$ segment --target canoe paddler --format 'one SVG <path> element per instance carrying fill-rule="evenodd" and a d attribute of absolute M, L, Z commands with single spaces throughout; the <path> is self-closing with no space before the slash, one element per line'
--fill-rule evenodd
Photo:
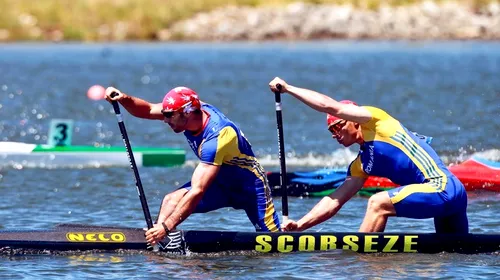
<path fill-rule="evenodd" d="M 426 140 L 411 132 L 397 120 L 380 108 L 368 106 L 359 106 L 351 100 L 337 101 L 323 94 L 310 90 L 290 85 L 280 78 L 275 78 L 268 84 L 273 92 L 288 93 L 319 112 L 327 113 L 327 125 L 332 137 L 346 147 L 357 144 L 361 147 L 357 156 L 350 164 L 346 180 L 335 192 L 325 197 L 307 214 L 298 221 L 289 220 L 282 225 L 283 229 L 289 231 L 297 230 L 302 231 L 325 221 L 335 215 L 347 201 L 355 195 L 363 186 L 368 176 L 376 176 L 388 178 L 402 187 L 377 193 L 369 198 L 365 216 L 359 231 L 364 232 L 383 232 L 389 216 L 393 216 L 420 219 L 433 218 L 436 233 L 468 233 L 467 204 L 467 196 L 464 186 L 447 168 Z"/>
<path fill-rule="evenodd" d="M 195 91 L 186 87 L 177 87 L 169 91 L 164 97 L 162 103 L 151 103 L 144 100 L 121 92 L 115 88 L 109 86 L 106 90 L 106 97 L 107 101 L 116 100 L 132 115 L 140 118 L 163 121 L 176 133 L 183 133 L 189 145 L 200 161 L 193 173 L 191 180 L 175 191 L 166 195 L 163 200 L 156 224 L 146 232 L 146 239 L 149 243 L 154 244 L 163 239 L 168 232 L 174 229 L 192 213 L 204 213 L 226 207 L 231 207 L 237 209 L 243 209 L 257 231 L 280 231 L 280 223 L 274 205 L 265 171 L 256 158 L 249 142 L 239 127 L 214 106 L 201 101 Z M 118 94 L 111 98 L 113 92 Z"/>

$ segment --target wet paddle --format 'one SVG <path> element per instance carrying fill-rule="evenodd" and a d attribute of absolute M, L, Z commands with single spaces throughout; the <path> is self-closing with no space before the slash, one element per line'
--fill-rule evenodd
<path fill-rule="evenodd" d="M 277 128 L 279 149 L 280 171 L 280 186 L 282 193 L 282 210 L 283 222 L 288 221 L 288 205 L 286 173 L 285 150 L 284 146 L 283 125 L 282 117 L 281 94 L 282 87 L 279 83 L 277 86 L 278 92 L 274 92 L 275 94 L 276 115 L 277 123 Z"/>
<path fill-rule="evenodd" d="M 148 205 L 144 192 L 138 169 L 135 160 L 132 150 L 131 146 L 125 126 L 123 120 L 120 110 L 119 105 L 117 101 L 112 101 L 113 108 L 118 121 L 119 126 L 123 141 L 125 145 L 130 164 L 135 176 L 137 191 L 138 189 L 138 194 L 140 199 L 142 208 L 147 225 L 148 229 L 152 228 L 153 224 Z M 112 92 L 111 97 L 116 96 L 116 92 Z M 159 244 L 160 248 L 165 248 L 161 242 Z"/>

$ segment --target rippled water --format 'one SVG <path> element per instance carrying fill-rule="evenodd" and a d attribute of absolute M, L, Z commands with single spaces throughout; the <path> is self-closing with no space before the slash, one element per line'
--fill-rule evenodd
<path fill-rule="evenodd" d="M 413 130 L 434 137 L 433 146 L 447 163 L 458 162 L 474 154 L 500 161 L 500 43 L 401 43 L 315 42 L 317 43 L 163 44 L 87 45 L 83 44 L 22 44 L 0 45 L 0 140 L 42 144 L 46 142 L 48 125 L 52 118 L 70 118 L 75 121 L 74 144 L 85 145 L 104 144 L 123 145 L 111 106 L 105 102 L 90 101 L 85 95 L 87 88 L 94 84 L 111 85 L 150 101 L 159 102 L 166 91 L 178 84 L 195 88 L 203 100 L 217 106 L 241 126 L 267 170 L 276 170 L 278 166 L 274 100 L 266 84 L 275 76 L 281 76 L 293 84 L 316 89 L 338 99 L 349 98 L 359 103 L 382 107 Z M 0 256 L 0 277 L 6 279 L 20 278 L 69 279 L 177 278 L 181 279 L 258 278 L 306 279 L 315 278 L 476 278 L 491 279 L 500 277 L 499 255 L 362 255 L 345 252 L 324 252 L 281 255 L 197 255 L 167 258 L 154 255 L 122 254 L 92 254 L 72 256 Z M 144 221 L 131 170 L 126 167 L 30 168 L 30 163 L 1 162 L 0 179 L 2 229 L 42 229 L 62 222 L 143 227 Z M 291 170 L 302 170 L 328 166 L 345 166 L 355 156 L 355 149 L 345 149 L 332 141 L 325 128 L 324 115 L 315 112 L 288 96 L 284 96 L 283 103 L 286 149 Z M 188 164 L 174 168 L 141 168 L 140 172 L 153 217 L 164 195 L 189 179 L 196 161 L 182 135 L 175 135 L 162 123 L 136 119 L 125 114 L 125 121 L 133 146 L 173 146 L 188 149 Z M 500 224 L 496 216 L 500 207 L 500 195 L 489 193 L 470 193 L 468 210 L 472 233 L 498 233 Z M 181 226 L 185 229 L 200 229 L 253 231 L 243 212 L 230 209 L 223 209 L 204 215 L 193 215 Z M 366 198 L 357 197 L 345 205 L 336 217 L 313 229 L 317 231 L 356 231 L 365 212 Z M 390 219 L 387 231 L 433 232 L 432 220 Z M 318 198 L 289 198 L 291 218 L 299 218 L 317 202 Z M 281 209 L 280 200 L 276 199 L 277 208 Z"/>

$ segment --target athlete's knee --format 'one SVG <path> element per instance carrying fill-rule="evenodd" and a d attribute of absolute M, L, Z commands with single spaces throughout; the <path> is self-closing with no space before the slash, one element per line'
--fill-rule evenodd
<path fill-rule="evenodd" d="M 174 204 L 176 205 L 185 194 L 188 191 L 181 189 L 176 191 L 175 191 L 166 195 L 165 196 L 162 203 L 163 206 L 166 206 L 170 204 Z"/>
<path fill-rule="evenodd" d="M 395 213 L 394 207 L 387 193 L 386 192 L 382 192 L 374 195 L 369 198 L 367 207 L 367 211 L 378 214 L 383 215 L 394 215 Z"/>
<path fill-rule="evenodd" d="M 168 195 L 165 195 L 162 201 L 162 207 L 166 207 L 171 201 L 172 199 L 172 195 L 170 194 L 166 194 Z"/>

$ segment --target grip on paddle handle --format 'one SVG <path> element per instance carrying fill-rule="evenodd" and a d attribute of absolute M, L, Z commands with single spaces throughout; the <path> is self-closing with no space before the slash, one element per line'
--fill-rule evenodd
<path fill-rule="evenodd" d="M 280 108 L 281 106 L 281 95 L 282 85 L 280 84 L 276 84 L 276 87 L 277 91 L 274 91 L 275 95 L 275 101 Z M 277 109 L 278 110 L 280 110 L 282 109 L 278 109 L 278 106 Z"/>
<path fill-rule="evenodd" d="M 277 83 L 279 84 L 276 84 L 276 88 L 278 89 L 278 93 L 281 93 L 283 88 L 281 84 Z"/>
<path fill-rule="evenodd" d="M 116 115 L 120 115 L 121 113 L 120 114 L 120 109 L 117 101 L 112 101 L 113 108 Z"/>
<path fill-rule="evenodd" d="M 120 111 L 119 105 L 117 101 L 114 100 L 110 103 L 112 103 L 113 108 L 116 115 L 120 115 L 121 114 Z M 119 94 L 115 91 L 114 91 L 110 94 L 110 98 L 111 96 L 112 98 L 117 96 Z"/>

